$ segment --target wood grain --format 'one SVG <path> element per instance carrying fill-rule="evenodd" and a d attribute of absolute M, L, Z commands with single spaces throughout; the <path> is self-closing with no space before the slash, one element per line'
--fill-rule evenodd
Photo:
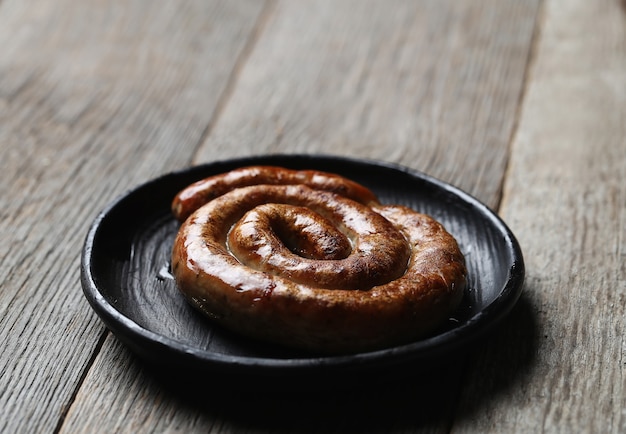
<path fill-rule="evenodd" d="M 0 409 L 0 432 L 498 432 L 626 432 L 624 372 L 626 277 L 626 10 L 624 0 L 537 0 L 421 1 L 326 0 L 318 1 L 116 0 L 0 0 L 0 312 Z M 223 398 L 222 390 L 195 391 L 163 381 L 106 331 L 82 297 L 78 276 L 79 252 L 90 220 L 113 197 L 149 178 L 189 164 L 246 155 L 281 152 L 337 154 L 403 163 L 460 186 L 500 211 L 523 245 L 527 266 L 525 293 L 513 314 L 468 362 L 459 359 L 426 374 L 430 382 L 409 381 L 364 394 L 356 391 L 275 402 L 262 398 L 244 407 Z"/>
<path fill-rule="evenodd" d="M 625 373 L 624 355 L 626 328 L 626 140 L 626 12 L 620 2 L 605 0 L 591 2 L 552 0 L 546 2 L 540 40 L 518 131 L 514 143 L 502 212 L 524 247 L 528 273 L 523 305 L 496 340 L 497 344 L 484 351 L 473 363 L 471 381 L 463 396 L 454 432 L 562 432 L 617 433 L 626 431 Z"/>
<path fill-rule="evenodd" d="M 457 185 L 493 206 L 497 204 L 511 135 L 523 86 L 525 70 L 538 2 L 486 1 L 475 2 L 435 1 L 313 1 L 279 2 L 240 77 L 229 102 L 196 158 L 196 162 L 260 153 L 326 153 L 398 162 L 426 172 Z"/>
<path fill-rule="evenodd" d="M 194 159 L 197 163 L 253 154 L 276 153 L 330 153 L 399 162 L 424 170 L 463 186 L 495 207 L 499 200 L 500 185 L 506 166 L 508 149 L 523 86 L 538 2 L 494 1 L 468 2 L 376 2 L 346 1 L 334 2 L 286 1 L 270 6 L 260 20 L 257 37 L 247 59 L 235 73 L 216 120 L 209 127 L 206 140 Z M 267 400 L 245 405 L 245 397 L 226 398 L 223 391 L 170 390 L 112 337 L 108 337 L 77 395 L 60 432 L 87 432 L 100 426 L 111 432 L 294 432 L 446 432 L 464 369 L 461 361 L 440 367 L 428 382 L 413 382 L 390 386 L 374 395 L 353 390 L 343 395 L 312 397 L 286 397 L 278 403 Z"/>
<path fill-rule="evenodd" d="M 79 281 L 79 254 L 89 223 L 106 203 L 123 191 L 158 174 L 188 164 L 214 113 L 264 4 L 252 1 L 226 2 L 191 1 L 178 3 L 162 1 L 3 1 L 0 5 L 0 172 L 0 238 L 0 340 L 4 343 L 0 363 L 0 406 L 3 410 L 0 432 L 43 432 L 54 429 L 62 418 L 94 354 L 99 348 L 104 330 L 82 296 Z"/>

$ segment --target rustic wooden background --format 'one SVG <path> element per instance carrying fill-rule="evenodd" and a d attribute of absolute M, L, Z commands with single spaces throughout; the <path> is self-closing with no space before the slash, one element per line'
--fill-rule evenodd
<path fill-rule="evenodd" d="M 0 432 L 372 432 L 626 432 L 625 300 L 626 296 L 626 5 L 620 0 L 406 0 L 377 1 L 369 0 L 111 0 L 0 0 L 0 343 Z M 521 301 L 500 330 L 466 357 L 433 373 L 433 383 L 390 387 L 387 394 L 365 399 L 349 394 L 277 408 L 217 405 L 221 391 L 205 391 L 213 400 L 166 387 L 104 327 L 82 296 L 79 279 L 80 250 L 89 224 L 100 209 L 123 192 L 161 174 L 202 162 L 267 153 L 318 153 L 366 158 L 399 163 L 425 172 L 464 189 L 497 211 L 516 234 L 526 255 L 527 277 Z"/>

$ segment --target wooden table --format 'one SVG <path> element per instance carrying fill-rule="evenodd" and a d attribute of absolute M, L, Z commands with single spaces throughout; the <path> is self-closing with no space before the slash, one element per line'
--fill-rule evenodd
<path fill-rule="evenodd" d="M 626 5 L 618 0 L 340 1 L 1 0 L 0 5 L 0 285 L 0 384 L 1 432 L 386 432 L 626 432 L 626 339 Z M 272 153 L 329 154 L 399 163 L 449 182 L 477 197 L 501 215 L 522 244 L 527 270 L 523 295 L 506 322 L 475 350 L 432 373 L 435 385 L 408 383 L 365 398 L 348 393 L 284 410 L 261 400 L 256 409 L 212 405 L 167 388 L 101 322 L 83 297 L 79 278 L 80 250 L 90 222 L 105 205 L 127 190 L 164 173 L 205 162 Z"/>

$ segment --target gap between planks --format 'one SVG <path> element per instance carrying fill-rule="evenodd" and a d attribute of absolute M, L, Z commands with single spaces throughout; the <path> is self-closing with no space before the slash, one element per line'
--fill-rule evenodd
<path fill-rule="evenodd" d="M 506 185 L 509 178 L 514 143 L 520 126 L 522 113 L 532 78 L 534 69 L 537 59 L 538 50 L 544 24 L 546 19 L 545 0 L 540 0 L 536 13 L 534 22 L 534 26 L 527 58 L 517 105 L 509 139 L 507 145 L 507 151 L 502 180 L 500 184 L 500 190 L 497 197 L 495 205 L 495 209 L 499 213 L 504 209 L 507 199 L 506 190 Z"/>
<path fill-rule="evenodd" d="M 108 336 L 111 332 L 106 328 L 101 334 L 89 360 L 88 360 L 74 389 L 71 394 L 70 398 L 65 406 L 63 406 L 57 424 L 52 434 L 58 434 L 62 429 L 70 409 L 73 405 L 80 390 L 87 376 L 94 364 L 101 351 Z"/>
<path fill-rule="evenodd" d="M 261 35 L 265 29 L 270 18 L 276 7 L 277 0 L 266 0 L 253 29 L 238 57 L 234 65 L 231 73 L 224 88 L 217 101 L 214 112 L 205 129 L 201 134 L 191 158 L 190 164 L 197 163 L 197 158 L 199 151 L 208 137 L 209 137 L 231 98 L 242 71 L 254 50 Z"/>

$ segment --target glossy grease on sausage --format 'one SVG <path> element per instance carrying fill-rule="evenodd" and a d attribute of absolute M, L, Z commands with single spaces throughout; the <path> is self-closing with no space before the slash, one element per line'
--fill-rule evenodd
<path fill-rule="evenodd" d="M 465 284 L 466 271 L 463 257 L 454 238 L 434 219 L 405 207 L 379 205 L 375 198 L 366 205 L 332 192 L 313 189 L 305 185 L 262 184 L 235 188 L 211 200 L 186 218 L 177 235 L 172 254 L 172 270 L 180 290 L 194 306 L 218 323 L 239 333 L 270 342 L 321 353 L 346 353 L 379 349 L 421 338 L 445 321 L 459 304 Z"/>

